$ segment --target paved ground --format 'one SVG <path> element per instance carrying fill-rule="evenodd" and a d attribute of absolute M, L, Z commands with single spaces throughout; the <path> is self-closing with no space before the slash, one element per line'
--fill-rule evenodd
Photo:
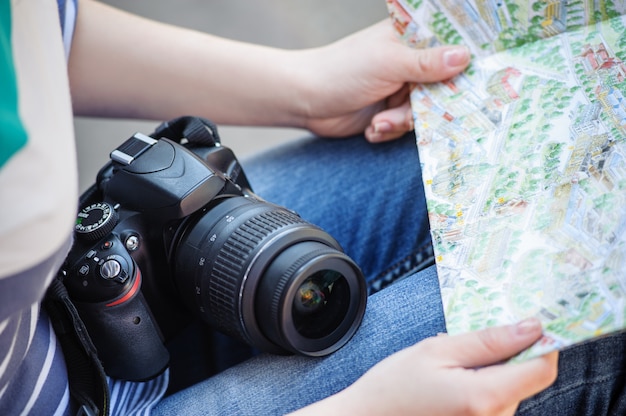
<path fill-rule="evenodd" d="M 259 1 L 225 0 L 104 0 L 104 2 L 150 18 L 196 29 L 231 38 L 285 48 L 300 48 L 322 45 L 385 18 L 387 12 L 384 0 L 263 0 Z M 137 131 L 150 133 L 157 123 L 138 120 L 116 120 L 85 118 L 81 117 L 74 120 L 78 139 L 80 182 L 81 190 L 91 184 L 99 168 L 108 158 L 109 152 L 130 135 Z M 290 129 L 248 128 L 222 126 L 220 131 L 224 142 L 234 150 L 238 157 L 244 157 L 266 146 L 280 143 L 294 137 L 302 136 L 306 132 Z"/>

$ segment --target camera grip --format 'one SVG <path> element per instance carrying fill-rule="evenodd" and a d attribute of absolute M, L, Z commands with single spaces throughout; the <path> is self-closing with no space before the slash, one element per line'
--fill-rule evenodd
<path fill-rule="evenodd" d="M 169 353 L 163 344 L 161 335 L 157 325 L 139 288 L 141 279 L 138 271 L 135 284 L 128 293 L 117 301 L 93 303 L 75 302 L 76 307 L 87 328 L 98 328 L 94 331 L 90 331 L 90 335 L 96 348 L 105 370 L 106 374 L 114 378 L 135 381 L 141 381 L 153 378 L 161 373 L 167 368 L 169 361 Z"/>

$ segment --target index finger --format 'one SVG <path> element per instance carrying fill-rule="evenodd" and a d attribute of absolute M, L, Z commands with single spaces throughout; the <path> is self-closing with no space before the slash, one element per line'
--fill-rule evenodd
<path fill-rule="evenodd" d="M 474 332 L 446 337 L 437 346 L 437 355 L 448 362 L 452 366 L 461 366 L 467 368 L 473 368 L 498 363 L 513 356 L 529 347 L 542 336 L 542 329 L 540 321 L 535 318 L 530 318 L 516 324 L 489 328 Z"/>

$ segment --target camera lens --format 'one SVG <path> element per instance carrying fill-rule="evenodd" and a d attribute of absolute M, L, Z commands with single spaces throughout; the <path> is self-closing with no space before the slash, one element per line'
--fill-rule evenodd
<path fill-rule="evenodd" d="M 175 255 L 175 270 L 176 282 L 184 302 L 211 325 L 264 351 L 278 353 L 295 353 L 314 356 L 326 355 L 338 349 L 346 343 L 358 329 L 364 313 L 366 301 L 366 285 L 360 269 L 342 250 L 333 238 L 318 227 L 307 222 L 296 214 L 284 208 L 248 197 L 235 196 L 225 199 L 201 213 L 181 230 Z"/>
<path fill-rule="evenodd" d="M 334 271 L 328 270 L 323 270 L 308 278 L 299 288 L 293 303 L 294 315 L 300 315 L 303 317 L 307 317 L 324 309 L 330 299 L 335 282 L 343 276 Z"/>
<path fill-rule="evenodd" d="M 316 241 L 302 241 L 287 247 L 271 262 L 260 283 L 256 298 L 256 316 L 265 318 L 259 321 L 260 329 L 271 338 L 279 340 L 280 344 L 292 351 L 308 355 L 325 355 L 339 348 L 350 338 L 357 328 L 363 312 L 360 308 L 365 297 L 360 291 L 358 268 L 345 254 L 323 243 Z"/>
<path fill-rule="evenodd" d="M 336 309 L 338 305 L 349 305 L 349 295 L 345 289 L 346 283 L 345 278 L 340 274 L 331 270 L 322 270 L 306 280 L 299 288 L 293 301 L 292 313 L 296 330 L 304 336 L 311 338 L 318 338 L 338 326 L 335 318 L 329 314 L 331 309 Z M 345 314 L 345 308 L 341 306 L 340 316 Z"/>

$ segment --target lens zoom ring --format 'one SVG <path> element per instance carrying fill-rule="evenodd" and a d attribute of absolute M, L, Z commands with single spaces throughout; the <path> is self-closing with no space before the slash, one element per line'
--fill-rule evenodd
<path fill-rule="evenodd" d="M 262 241 L 274 232 L 292 224 L 307 223 L 298 216 L 288 211 L 278 210 L 264 212 L 247 220 L 230 235 L 217 254 L 211 273 L 210 283 L 208 289 L 212 315 L 219 327 L 232 335 L 245 339 L 239 320 L 240 316 L 238 304 L 239 298 L 238 291 L 251 254 L 255 248 L 259 247 Z"/>

